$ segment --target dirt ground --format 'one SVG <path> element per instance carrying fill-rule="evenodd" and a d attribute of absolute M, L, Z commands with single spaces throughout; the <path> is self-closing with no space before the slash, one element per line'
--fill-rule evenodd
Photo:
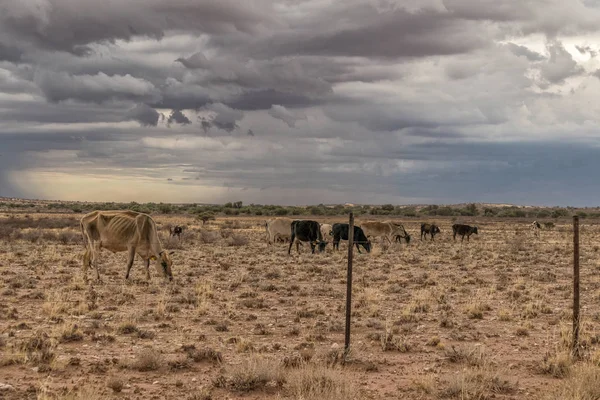
<path fill-rule="evenodd" d="M 371 254 L 354 254 L 351 354 L 343 361 L 347 247 L 342 244 L 338 253 L 328 245 L 325 254 L 310 254 L 309 245 L 288 257 L 286 244 L 266 245 L 263 217 L 219 218 L 204 225 L 187 216 L 155 215 L 164 246 L 174 251 L 173 283 L 166 283 L 151 266 L 151 280 L 148 284 L 141 260 L 135 261 L 130 282 L 124 281 L 126 254 L 102 251 L 101 284 L 89 270 L 89 284 L 84 283 L 81 267 L 82 248 L 76 215 L 0 215 L 0 398 L 13 399 L 472 399 L 547 399 L 571 398 L 572 388 L 579 384 L 586 390 L 600 390 L 598 373 L 599 312 L 600 226 L 583 219 L 581 234 L 582 361 L 574 363 L 570 360 L 573 244 L 570 221 L 558 222 L 534 238 L 525 221 L 469 218 L 460 221 L 477 225 L 480 232 L 468 241 L 452 240 L 451 219 L 431 218 L 442 230 L 434 242 L 419 239 L 420 220 L 401 220 L 413 240 L 384 248 L 377 242 Z M 186 225 L 181 241 L 168 238 L 168 225 Z M 347 222 L 342 218 L 312 217 L 321 222 Z M 575 381 L 590 372 L 597 383 L 579 382 Z"/>

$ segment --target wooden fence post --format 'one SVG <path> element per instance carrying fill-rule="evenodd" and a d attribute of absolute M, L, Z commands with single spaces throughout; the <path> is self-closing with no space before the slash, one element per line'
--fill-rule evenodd
<path fill-rule="evenodd" d="M 579 357 L 579 343 L 580 321 L 580 307 L 579 302 L 580 298 L 579 294 L 580 280 L 579 271 L 580 273 L 579 254 L 579 216 L 573 216 L 573 237 L 574 253 L 573 276 L 573 329 L 572 352 L 573 357 Z"/>
<path fill-rule="evenodd" d="M 345 343 L 344 358 L 348 355 L 350 348 L 350 334 L 351 316 L 351 312 L 352 280 L 352 273 L 353 253 L 353 249 L 354 217 L 352 211 L 349 215 L 348 245 L 348 256 L 347 279 L 346 309 Z"/>

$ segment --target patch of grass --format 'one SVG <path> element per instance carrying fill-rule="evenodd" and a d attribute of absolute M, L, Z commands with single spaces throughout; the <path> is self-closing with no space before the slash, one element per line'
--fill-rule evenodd
<path fill-rule="evenodd" d="M 83 334 L 76 324 L 71 326 L 68 326 L 63 329 L 59 336 L 59 343 L 66 343 L 73 342 L 82 341 L 84 337 Z"/>
<path fill-rule="evenodd" d="M 137 333 L 139 330 L 135 323 L 128 321 L 129 322 L 125 322 L 118 326 L 117 331 L 117 333 L 122 334 L 128 334 Z"/>
<path fill-rule="evenodd" d="M 544 357 L 540 366 L 541 373 L 550 375 L 556 378 L 563 378 L 567 376 L 571 370 L 572 364 L 573 364 L 571 354 L 567 351 L 560 351 L 556 353 L 547 353 Z"/>
<path fill-rule="evenodd" d="M 312 400 L 355 400 L 362 399 L 363 395 L 358 388 L 353 382 L 351 377 L 345 374 L 342 370 L 317 365 L 312 364 L 306 364 L 297 369 L 291 370 L 286 377 L 286 382 L 285 392 L 290 394 L 293 399 Z"/>
<path fill-rule="evenodd" d="M 280 367 L 279 363 L 271 359 L 259 358 L 251 357 L 253 358 L 247 358 L 240 364 L 230 366 L 226 369 L 226 373 L 215 381 L 215 385 L 228 388 L 233 391 L 240 392 L 249 392 L 264 388 L 271 383 L 281 387 L 285 381 L 282 369 Z"/>
<path fill-rule="evenodd" d="M 148 348 L 141 351 L 137 354 L 135 359 L 130 366 L 131 368 L 141 372 L 154 371 L 160 369 L 164 364 L 164 359 L 161 353 L 153 348 Z"/>
<path fill-rule="evenodd" d="M 558 387 L 548 398 L 554 400 L 591 400 L 600 399 L 600 368 L 593 364 L 589 363 L 582 363 L 572 368 L 572 372 L 567 378 L 562 381 Z"/>
<path fill-rule="evenodd" d="M 115 393 L 120 393 L 124 387 L 124 383 L 123 382 L 120 378 L 116 377 L 112 377 L 107 380 L 107 387 L 111 389 Z"/>
<path fill-rule="evenodd" d="M 465 370 L 459 374 L 452 377 L 440 391 L 441 397 L 450 398 L 455 398 L 463 400 L 476 400 L 493 398 L 497 395 L 512 394 L 516 389 L 516 384 L 508 380 L 503 378 L 497 370 L 487 367 L 484 368 L 479 367 Z"/>
<path fill-rule="evenodd" d="M 236 247 L 248 245 L 249 241 L 248 237 L 242 235 L 236 234 L 232 234 L 231 236 L 226 239 L 226 244 L 229 246 L 236 246 Z"/>
<path fill-rule="evenodd" d="M 187 355 L 191 359 L 195 362 L 199 362 L 206 361 L 214 363 L 220 363 L 223 361 L 221 352 L 208 348 L 196 349 L 195 345 L 186 345 L 181 348 Z"/>
<path fill-rule="evenodd" d="M 446 359 L 452 363 L 466 363 L 471 366 L 481 366 L 489 364 L 485 349 L 481 346 L 475 346 L 471 348 L 463 347 L 459 347 L 451 346 L 450 348 L 445 350 L 445 355 Z"/>
<path fill-rule="evenodd" d="M 42 331 L 38 331 L 31 337 L 23 341 L 19 347 L 19 350 L 23 351 L 26 355 L 26 360 L 34 364 L 48 364 L 54 360 L 55 356 L 54 350 L 56 345 L 46 333 Z"/>

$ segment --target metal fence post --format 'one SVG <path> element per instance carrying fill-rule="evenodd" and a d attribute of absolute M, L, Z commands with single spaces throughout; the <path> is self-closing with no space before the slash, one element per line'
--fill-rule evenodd
<path fill-rule="evenodd" d="M 349 215 L 348 245 L 348 256 L 347 279 L 346 309 L 345 343 L 344 357 L 348 355 L 350 348 L 350 336 L 351 314 L 352 278 L 353 249 L 354 217 L 352 211 Z"/>

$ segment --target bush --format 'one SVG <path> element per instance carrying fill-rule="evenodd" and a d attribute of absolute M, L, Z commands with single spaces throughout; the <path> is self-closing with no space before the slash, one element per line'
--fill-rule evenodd
<path fill-rule="evenodd" d="M 249 243 L 249 239 L 245 236 L 236 234 L 234 234 L 229 237 L 228 237 L 226 242 L 228 246 L 243 246 L 248 244 Z"/>

